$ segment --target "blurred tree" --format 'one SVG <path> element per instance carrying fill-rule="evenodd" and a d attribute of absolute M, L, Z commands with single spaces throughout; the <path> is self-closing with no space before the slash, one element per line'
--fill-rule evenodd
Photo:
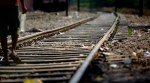
<path fill-rule="evenodd" d="M 144 0 L 144 7 L 146 8 L 150 8 L 150 0 Z"/>
<path fill-rule="evenodd" d="M 69 0 L 66 0 L 66 15 L 67 17 L 69 13 L 68 12 L 69 4 Z"/>
<path fill-rule="evenodd" d="M 139 0 L 139 16 L 143 16 L 143 0 Z"/>
<path fill-rule="evenodd" d="M 79 13 L 80 9 L 80 0 L 77 0 L 77 10 Z"/>
<path fill-rule="evenodd" d="M 113 11 L 117 12 L 118 7 L 117 2 L 119 0 L 114 0 L 114 2 L 115 10 Z"/>

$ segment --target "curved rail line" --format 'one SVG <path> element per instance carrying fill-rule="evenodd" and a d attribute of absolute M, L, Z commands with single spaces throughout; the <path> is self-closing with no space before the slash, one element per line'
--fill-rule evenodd
<path fill-rule="evenodd" d="M 104 36 L 96 45 L 85 60 L 84 62 L 74 75 L 70 81 L 69 83 L 79 83 L 87 68 L 90 64 L 91 62 L 94 58 L 95 57 L 97 57 L 99 53 L 98 54 L 99 50 L 99 48 L 100 48 L 102 44 L 103 46 L 103 43 L 109 39 L 111 37 L 112 33 L 114 33 L 115 30 L 118 26 L 119 20 L 119 16 L 118 16 L 115 21 L 113 25 L 112 26 Z"/>
<path fill-rule="evenodd" d="M 70 24 L 66 26 L 59 27 L 55 29 L 51 30 L 47 30 L 42 32 L 35 33 L 35 34 L 23 37 L 19 38 L 17 44 L 18 48 L 29 45 L 33 42 L 35 42 L 45 38 L 53 35 L 58 34 L 61 32 L 63 32 L 76 27 L 82 24 L 92 20 L 98 17 L 98 15 L 96 16 L 87 18 L 74 23 Z M 8 47 L 11 47 L 11 41 L 8 41 Z"/>
<path fill-rule="evenodd" d="M 126 39 L 128 40 L 128 38 L 130 34 L 128 31 L 128 24 L 126 19 L 124 15 L 120 14 L 119 13 L 120 18 L 119 21 L 119 25 L 117 29 L 116 33 L 112 39 L 106 43 L 103 44 L 100 50 L 99 55 L 96 59 L 93 60 L 85 73 L 85 74 L 81 82 L 77 82 L 80 83 L 140 83 L 149 83 L 150 81 L 150 77 L 149 79 L 150 73 L 150 57 L 144 56 L 144 53 L 142 52 L 136 54 L 138 55 L 128 54 L 124 54 L 126 53 L 120 54 L 122 53 L 116 53 L 117 51 L 125 47 L 118 44 L 124 44 L 124 42 L 127 42 Z M 115 46 L 118 46 L 122 48 L 114 48 Z M 128 49 L 129 53 L 131 52 Z M 128 43 L 129 45 L 132 43 Z M 112 45 L 114 46 L 113 48 L 112 46 Z M 73 83 L 75 83 L 74 81 Z"/>
<path fill-rule="evenodd" d="M 12 60 L 10 60 L 10 66 L 3 66 L 0 64 L 0 83 L 22 83 L 26 79 L 34 80 L 34 81 L 38 79 L 38 80 L 42 80 L 45 83 L 53 82 L 53 83 L 68 83 L 71 78 L 74 79 L 74 77 L 77 77 L 72 75 L 75 73 L 75 71 L 79 68 L 79 71 L 82 70 L 79 68 L 80 64 L 82 68 L 82 65 L 81 64 L 83 63 L 83 65 L 86 64 L 86 66 L 88 66 L 90 62 L 88 62 L 88 65 L 86 61 L 87 61 L 88 58 L 88 61 L 91 61 L 96 53 L 95 52 L 97 52 L 99 47 L 113 32 L 118 23 L 119 17 L 117 17 L 111 29 L 109 30 L 110 27 L 111 27 L 111 25 L 106 27 L 106 31 L 103 32 L 100 30 L 99 25 L 92 25 L 84 22 L 86 22 L 97 17 L 97 16 L 93 18 L 89 18 L 87 20 L 83 20 L 79 22 L 78 23 L 72 24 L 65 27 L 64 28 L 60 28 L 56 30 L 44 31 L 44 32 L 36 33 L 36 34 L 19 39 L 18 46 L 19 49 L 17 51 L 18 56 L 22 59 L 23 64 L 18 64 L 17 66 Z M 75 78 L 75 81 L 73 81 L 71 80 L 70 83 L 78 83 L 78 82 L 80 79 L 77 79 Z M 97 42 L 102 38 L 102 40 L 97 44 L 98 46 L 95 47 L 94 50 L 92 50 L 96 43 Z M 104 36 L 104 33 L 106 33 L 107 32 L 107 36 Z M 11 42 L 9 41 L 9 47 L 12 47 L 10 46 Z M 83 74 L 86 69 L 84 69 L 84 71 L 82 71 Z M 85 23 L 85 24 L 81 25 L 81 23 Z M 82 75 L 79 75 L 79 77 L 82 77 Z M 109 31 L 107 32 L 107 28 Z M 63 31 L 66 31 L 66 32 L 63 32 Z M 78 25 L 80 25 L 79 27 Z M 76 28 L 74 28 L 75 26 Z M 74 28 L 73 30 L 72 28 Z M 58 34 L 59 32 L 60 34 Z M 22 47 L 22 48 L 19 48 Z M 72 77 L 73 76 L 73 78 Z"/>

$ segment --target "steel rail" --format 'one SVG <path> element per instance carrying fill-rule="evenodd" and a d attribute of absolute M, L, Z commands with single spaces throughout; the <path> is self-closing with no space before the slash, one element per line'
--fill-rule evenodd
<path fill-rule="evenodd" d="M 77 26 L 77 28 L 69 30 L 62 34 L 59 34 L 61 32 L 56 33 L 57 35 L 47 35 L 48 33 L 44 37 L 42 34 L 42 37 L 40 36 L 32 41 L 30 39 L 26 41 L 30 41 L 22 43 L 29 46 L 17 49 L 16 51 L 18 55 L 22 60 L 23 64 L 15 64 L 14 65 L 13 60 L 10 59 L 10 63 L 11 63 L 9 67 L 4 66 L 0 63 L 0 82 L 3 83 L 14 83 L 18 82 L 21 83 L 26 79 L 32 79 L 30 80 L 38 79 L 44 82 L 44 83 L 55 82 L 63 82 L 68 83 L 73 75 L 84 61 L 91 51 L 93 47 L 104 35 L 110 28 L 114 22 L 116 18 L 111 14 L 109 18 L 108 15 L 104 14 L 99 14 L 102 16 L 98 17 L 101 19 L 97 19 L 79 26 Z M 104 22 L 100 20 L 105 16 L 108 18 L 106 18 Z M 104 31 L 102 30 L 105 26 L 106 27 Z M 102 24 L 106 24 L 108 26 L 106 26 Z M 33 41 L 39 41 L 37 42 L 33 43 L 35 42 Z M 107 20 L 110 19 L 110 21 Z"/>
<path fill-rule="evenodd" d="M 45 38 L 53 35 L 58 34 L 61 32 L 63 32 L 76 27 L 82 24 L 92 20 L 98 17 L 100 15 L 95 15 L 97 16 L 90 17 L 79 21 L 65 26 L 56 28 L 57 29 L 42 31 L 44 32 L 39 32 L 32 35 L 30 35 L 23 37 L 19 38 L 17 43 L 17 47 L 21 47 L 31 44 L 31 43 Z M 11 47 L 12 42 L 10 41 L 8 41 L 8 48 L 12 48 Z"/>
<path fill-rule="evenodd" d="M 72 77 L 70 81 L 68 82 L 71 83 L 79 83 L 86 70 L 91 62 L 98 53 L 99 49 L 103 44 L 104 42 L 108 40 L 111 36 L 111 33 L 112 35 L 114 31 L 117 27 L 119 22 L 119 18 L 121 17 L 117 16 L 115 20 L 115 21 L 111 27 L 108 31 L 103 37 L 96 45 L 85 60 L 83 64 L 81 64 L 81 66 L 79 68 Z"/>

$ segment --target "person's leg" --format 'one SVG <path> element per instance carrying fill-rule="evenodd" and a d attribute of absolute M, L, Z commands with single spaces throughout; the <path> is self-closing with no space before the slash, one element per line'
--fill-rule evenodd
<path fill-rule="evenodd" d="M 11 18 L 9 24 L 9 28 L 8 32 L 11 36 L 12 41 L 11 54 L 10 53 L 11 60 L 12 58 L 14 62 L 17 63 L 21 63 L 21 61 L 17 55 L 16 53 L 16 49 L 19 33 L 18 35 L 19 28 L 19 24 L 20 24 L 18 16 L 18 9 L 15 5 L 14 7 L 9 8 L 11 9 L 11 13 L 10 18 Z"/>
<path fill-rule="evenodd" d="M 11 49 L 12 53 L 15 53 L 16 52 L 16 48 L 18 39 L 18 34 L 13 34 L 12 36 L 11 34 L 12 44 L 12 48 Z"/>
<path fill-rule="evenodd" d="M 19 21 L 18 14 L 19 16 L 18 11 L 18 7 L 17 6 L 13 6 L 10 8 L 10 12 L 9 19 L 10 17 L 9 23 L 8 34 L 12 35 L 11 36 L 12 42 L 12 48 L 11 49 L 12 53 L 15 53 L 16 49 L 17 42 L 18 38 L 18 33 L 20 22 Z"/>
<path fill-rule="evenodd" d="M 2 59 L 1 59 L 4 65 L 9 65 L 8 56 L 8 51 L 7 47 L 8 49 L 7 45 L 8 47 L 7 42 L 7 25 L 6 21 L 0 21 L 0 41 L 3 54 L 3 55 Z"/>
<path fill-rule="evenodd" d="M 13 61 L 17 64 L 22 63 L 20 58 L 17 56 L 16 49 L 18 38 L 18 34 L 11 34 L 12 41 L 12 45 L 11 52 L 9 56 L 12 57 L 10 58 L 14 60 Z"/>
<path fill-rule="evenodd" d="M 0 40 L 1 46 L 3 53 L 3 58 L 1 59 L 4 65 L 9 65 L 8 55 L 8 51 L 7 38 L 7 25 L 5 23 L 1 22 L 0 25 Z"/>
<path fill-rule="evenodd" d="M 7 42 L 7 37 L 8 23 L 8 19 L 9 13 L 6 11 L 8 11 L 7 7 L 3 6 L 1 6 L 0 9 L 1 10 L 0 17 L 0 39 L 1 47 L 3 52 L 3 56 L 2 59 L 1 59 L 4 65 L 9 65 L 8 54 L 8 50 L 7 47 L 8 49 L 7 45 L 8 47 Z"/>
<path fill-rule="evenodd" d="M 2 37 L 0 38 L 2 50 L 4 55 L 3 54 L 3 59 L 2 60 L 4 65 L 8 65 L 9 64 L 8 57 L 7 42 L 7 37 Z"/>

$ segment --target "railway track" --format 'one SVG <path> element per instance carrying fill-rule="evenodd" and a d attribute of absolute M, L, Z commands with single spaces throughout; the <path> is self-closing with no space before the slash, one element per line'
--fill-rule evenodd
<path fill-rule="evenodd" d="M 114 53 L 116 52 L 112 51 L 110 53 L 111 48 L 106 46 L 109 46 L 110 42 L 116 41 L 123 43 L 123 40 L 126 39 L 127 39 L 128 35 L 129 34 L 127 30 L 128 30 L 128 26 L 126 23 L 126 22 L 123 17 L 120 16 L 120 20 L 117 32 L 111 40 L 111 41 L 104 44 L 101 48 L 99 54 L 100 56 L 96 58 L 96 59 L 91 62 L 91 66 L 89 66 L 81 82 L 82 83 L 149 83 L 150 81 L 150 77 L 149 79 L 150 74 L 149 69 L 150 71 L 150 58 L 148 57 L 143 56 L 144 52 L 143 54 L 131 55 L 133 54 L 125 55 L 120 55 Z M 116 49 L 118 48 L 114 49 L 114 50 L 118 50 L 120 48 Z M 122 48 L 124 48 L 123 46 Z M 105 48 L 106 47 L 108 48 Z"/>
<path fill-rule="evenodd" d="M 102 43 L 108 39 L 111 35 L 115 29 L 118 23 L 119 17 L 116 18 L 113 14 L 101 14 L 100 16 L 92 18 L 88 18 L 86 19 L 71 25 L 50 31 L 46 31 L 42 32 L 29 36 L 23 37 L 25 38 L 20 38 L 18 42 L 18 48 L 17 52 L 18 56 L 22 59 L 23 64 L 18 64 L 16 65 L 11 59 L 10 62 L 10 66 L 2 66 L 2 64 L 0 64 L 0 83 L 21 83 L 25 80 L 26 80 L 30 79 L 35 81 L 36 79 L 41 80 L 45 83 L 51 83 L 49 82 L 58 83 L 78 83 L 79 79 L 76 78 L 76 74 L 78 69 L 83 71 L 79 73 L 83 73 L 78 77 L 82 77 L 86 69 L 83 70 L 82 64 L 85 68 L 90 64 L 91 63 L 86 61 L 91 61 L 95 56 L 98 52 L 98 50 Z M 9 40 L 9 48 L 11 43 Z M 94 21 L 86 22 L 90 20 Z M 87 66 L 85 67 L 84 62 Z M 96 18 L 95 20 L 92 19 Z M 67 32 L 62 32 L 65 31 Z M 73 80 L 75 79 L 76 81 Z"/>

